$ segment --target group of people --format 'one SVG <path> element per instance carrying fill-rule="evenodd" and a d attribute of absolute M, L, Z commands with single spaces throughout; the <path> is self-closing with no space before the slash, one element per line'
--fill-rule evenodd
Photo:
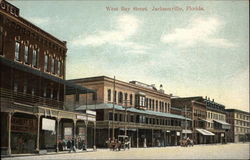
<path fill-rule="evenodd" d="M 70 138 L 72 139 L 66 140 L 64 139 L 59 141 L 59 149 L 60 151 L 69 150 L 69 153 L 73 151 L 76 152 L 76 142 L 74 138 Z M 77 138 L 78 148 L 78 149 L 82 150 L 86 150 L 86 146 L 85 141 L 79 138 L 78 140 Z"/>
<path fill-rule="evenodd" d="M 122 147 L 124 150 L 127 148 L 129 149 L 130 147 L 130 143 L 128 139 L 126 137 L 124 140 L 120 141 L 117 139 L 112 139 L 112 141 L 110 137 L 106 142 L 108 148 L 110 148 L 110 150 L 117 151 L 117 150 L 120 151 Z"/>
<path fill-rule="evenodd" d="M 184 139 L 180 140 L 180 145 L 184 147 L 193 146 L 194 144 L 193 140 L 188 137 L 186 138 L 182 138 Z"/>

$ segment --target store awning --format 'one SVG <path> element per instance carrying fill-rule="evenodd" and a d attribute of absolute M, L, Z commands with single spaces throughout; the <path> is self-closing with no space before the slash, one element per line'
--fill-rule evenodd
<path fill-rule="evenodd" d="M 127 111 L 129 112 L 145 114 L 150 115 L 165 117 L 172 118 L 180 119 L 185 120 L 185 119 L 187 120 L 191 120 L 191 119 L 183 117 L 184 116 L 168 113 L 159 112 L 147 110 L 142 110 L 132 107 L 127 107 Z M 100 103 L 102 104 L 90 105 L 85 105 L 79 106 L 79 107 L 75 109 L 78 110 L 84 110 L 89 109 L 89 110 L 106 109 L 111 109 L 113 108 L 113 104 L 109 103 Z M 118 105 L 114 105 L 115 110 L 123 110 L 121 111 L 125 110 L 125 107 L 123 106 Z"/>
<path fill-rule="evenodd" d="M 203 135 L 208 136 L 214 136 L 215 134 L 211 132 L 204 129 L 200 129 L 196 128 L 197 131 Z"/>
<path fill-rule="evenodd" d="M 186 129 L 182 130 L 182 134 L 183 133 L 191 134 L 192 132 L 192 130 L 184 130 Z"/>
<path fill-rule="evenodd" d="M 199 118 L 200 120 L 208 123 L 212 123 L 213 122 L 205 119 Z"/>
<path fill-rule="evenodd" d="M 40 71 L 16 62 L 15 61 L 11 61 L 7 59 L 0 56 L 0 63 L 4 65 L 15 69 L 23 72 L 27 72 L 32 74 L 35 76 L 41 77 L 51 81 L 65 85 L 65 93 L 66 95 L 79 94 L 91 93 L 95 93 L 95 91 L 75 84 L 66 80 L 64 80 L 55 76 L 51 75 L 47 73 L 43 72 Z"/>
<path fill-rule="evenodd" d="M 217 120 L 213 120 L 213 121 L 222 125 L 222 129 L 230 129 L 231 125 L 228 123 L 223 121 Z"/>

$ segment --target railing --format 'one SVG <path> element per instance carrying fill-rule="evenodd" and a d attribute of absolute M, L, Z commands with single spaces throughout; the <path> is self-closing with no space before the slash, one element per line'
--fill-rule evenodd
<path fill-rule="evenodd" d="M 3 97 L 5 101 L 6 101 L 14 103 L 14 102 L 28 105 L 35 106 L 44 106 L 53 108 L 58 109 L 62 109 L 64 105 L 64 102 L 52 99 L 42 97 L 34 95 L 22 93 L 23 92 L 14 92 L 13 90 L 2 88 L 0 88 L 0 96 L 3 101 Z"/>
<path fill-rule="evenodd" d="M 114 124 L 116 126 L 124 127 L 126 125 L 127 128 L 133 127 L 136 128 L 147 128 L 162 129 L 168 129 L 172 128 L 173 129 L 179 130 L 183 129 L 179 126 L 172 126 L 164 125 L 150 124 L 138 123 L 130 122 L 126 122 L 114 121 Z M 112 126 L 112 124 L 113 122 L 108 120 L 104 120 L 106 121 L 97 121 L 97 126 Z"/>

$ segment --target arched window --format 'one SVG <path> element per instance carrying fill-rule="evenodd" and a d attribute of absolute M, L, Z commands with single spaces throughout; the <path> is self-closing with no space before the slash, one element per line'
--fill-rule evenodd
<path fill-rule="evenodd" d="M 108 89 L 108 101 L 111 101 L 111 89 Z"/>
<path fill-rule="evenodd" d="M 118 103 L 122 103 L 123 101 L 123 93 L 121 92 L 119 92 L 118 97 Z"/>
<path fill-rule="evenodd" d="M 133 103 L 133 96 L 134 95 L 130 94 L 130 105 L 134 104 Z"/>

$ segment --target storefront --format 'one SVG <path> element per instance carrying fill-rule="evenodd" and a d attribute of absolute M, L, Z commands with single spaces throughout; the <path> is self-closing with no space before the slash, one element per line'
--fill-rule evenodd
<path fill-rule="evenodd" d="M 35 147 L 37 134 L 37 120 L 35 116 L 22 113 L 16 113 L 12 116 L 11 123 L 11 147 L 12 153 L 16 154 L 19 153 L 34 153 L 35 151 Z"/>

